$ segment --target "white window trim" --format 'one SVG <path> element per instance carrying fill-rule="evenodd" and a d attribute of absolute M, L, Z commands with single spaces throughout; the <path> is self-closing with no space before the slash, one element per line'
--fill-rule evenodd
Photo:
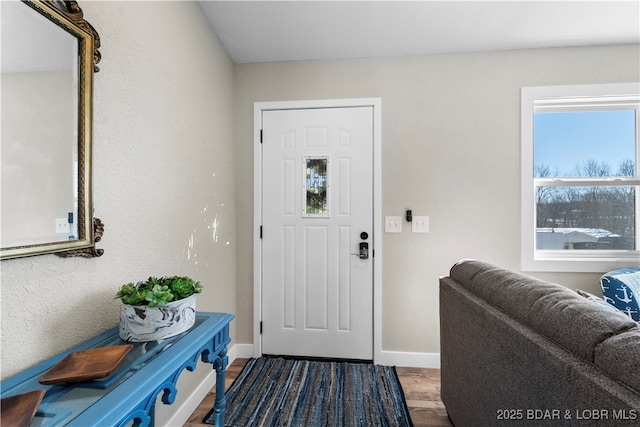
<path fill-rule="evenodd" d="M 533 140 L 534 103 L 539 107 L 548 102 L 556 107 L 563 104 L 570 108 L 575 108 L 575 98 L 580 98 L 580 105 L 586 107 L 591 98 L 597 99 L 600 106 L 602 97 L 615 96 L 615 105 L 619 106 L 626 102 L 637 105 L 640 95 L 640 83 L 632 83 L 536 87 L 523 87 L 521 93 L 521 244 L 521 267 L 523 271 L 576 272 L 597 272 L 601 273 L 627 267 L 640 266 L 640 250 L 630 251 L 608 251 L 584 250 L 540 251 L 535 249 L 535 202 Z M 624 184 L 640 186 L 640 149 L 636 149 L 636 178 L 616 178 L 595 182 Z M 637 186 L 636 193 L 636 215 L 640 217 L 640 192 Z M 640 243 L 640 227 L 636 227 L 636 248 Z M 557 185 L 571 185 L 570 179 L 564 179 Z M 639 115 L 636 115 L 636 133 L 640 127 Z M 637 225 L 640 220 L 636 219 Z"/>

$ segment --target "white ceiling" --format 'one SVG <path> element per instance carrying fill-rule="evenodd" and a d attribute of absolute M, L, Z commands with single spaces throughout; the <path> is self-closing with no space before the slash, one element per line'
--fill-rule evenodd
<path fill-rule="evenodd" d="M 243 1 L 214 1 L 200 0 L 201 7 L 231 58 L 236 63 L 421 55 L 441 53 L 484 51 L 531 48 L 640 43 L 640 0 L 615 1 L 611 0 L 591 1 L 562 0 L 550 1 L 463 1 L 459 0 L 387 1 Z"/>

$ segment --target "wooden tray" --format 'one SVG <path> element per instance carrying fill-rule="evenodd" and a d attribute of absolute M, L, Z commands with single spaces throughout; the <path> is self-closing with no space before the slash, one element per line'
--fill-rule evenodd
<path fill-rule="evenodd" d="M 125 345 L 111 346 L 73 352 L 66 357 L 39 379 L 39 383 L 49 385 L 85 381 L 106 377 L 115 370 L 118 365 L 126 355 L 134 346 L 130 344 Z"/>
<path fill-rule="evenodd" d="M 1 399 L 0 420 L 0 425 L 4 426 L 29 427 L 45 394 L 45 390 L 36 390 L 29 392 Z"/>

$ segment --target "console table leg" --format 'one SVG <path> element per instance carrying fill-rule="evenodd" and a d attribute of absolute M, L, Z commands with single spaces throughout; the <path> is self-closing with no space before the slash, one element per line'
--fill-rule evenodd
<path fill-rule="evenodd" d="M 214 410 L 215 418 L 214 416 L 215 427 L 224 427 L 224 417 L 226 406 L 225 390 L 226 370 L 228 362 L 228 358 L 226 354 L 226 350 L 215 360 L 214 367 L 216 371 L 216 395 L 214 405 Z"/>
<path fill-rule="evenodd" d="M 156 405 L 155 402 L 154 402 L 151 407 L 149 414 L 150 419 L 149 423 L 149 427 L 155 427 L 155 409 Z"/>

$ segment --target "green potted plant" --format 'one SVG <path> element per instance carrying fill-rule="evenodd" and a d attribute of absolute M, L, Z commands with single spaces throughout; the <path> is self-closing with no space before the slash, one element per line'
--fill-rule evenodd
<path fill-rule="evenodd" d="M 181 333 L 192 327 L 195 322 L 196 307 L 195 306 L 196 294 L 201 293 L 203 289 L 201 283 L 185 276 L 166 276 L 162 277 L 150 277 L 146 280 L 122 285 L 116 294 L 114 299 L 120 299 L 123 303 L 121 308 L 119 334 L 123 340 L 131 342 L 140 342 L 161 340 Z"/>

